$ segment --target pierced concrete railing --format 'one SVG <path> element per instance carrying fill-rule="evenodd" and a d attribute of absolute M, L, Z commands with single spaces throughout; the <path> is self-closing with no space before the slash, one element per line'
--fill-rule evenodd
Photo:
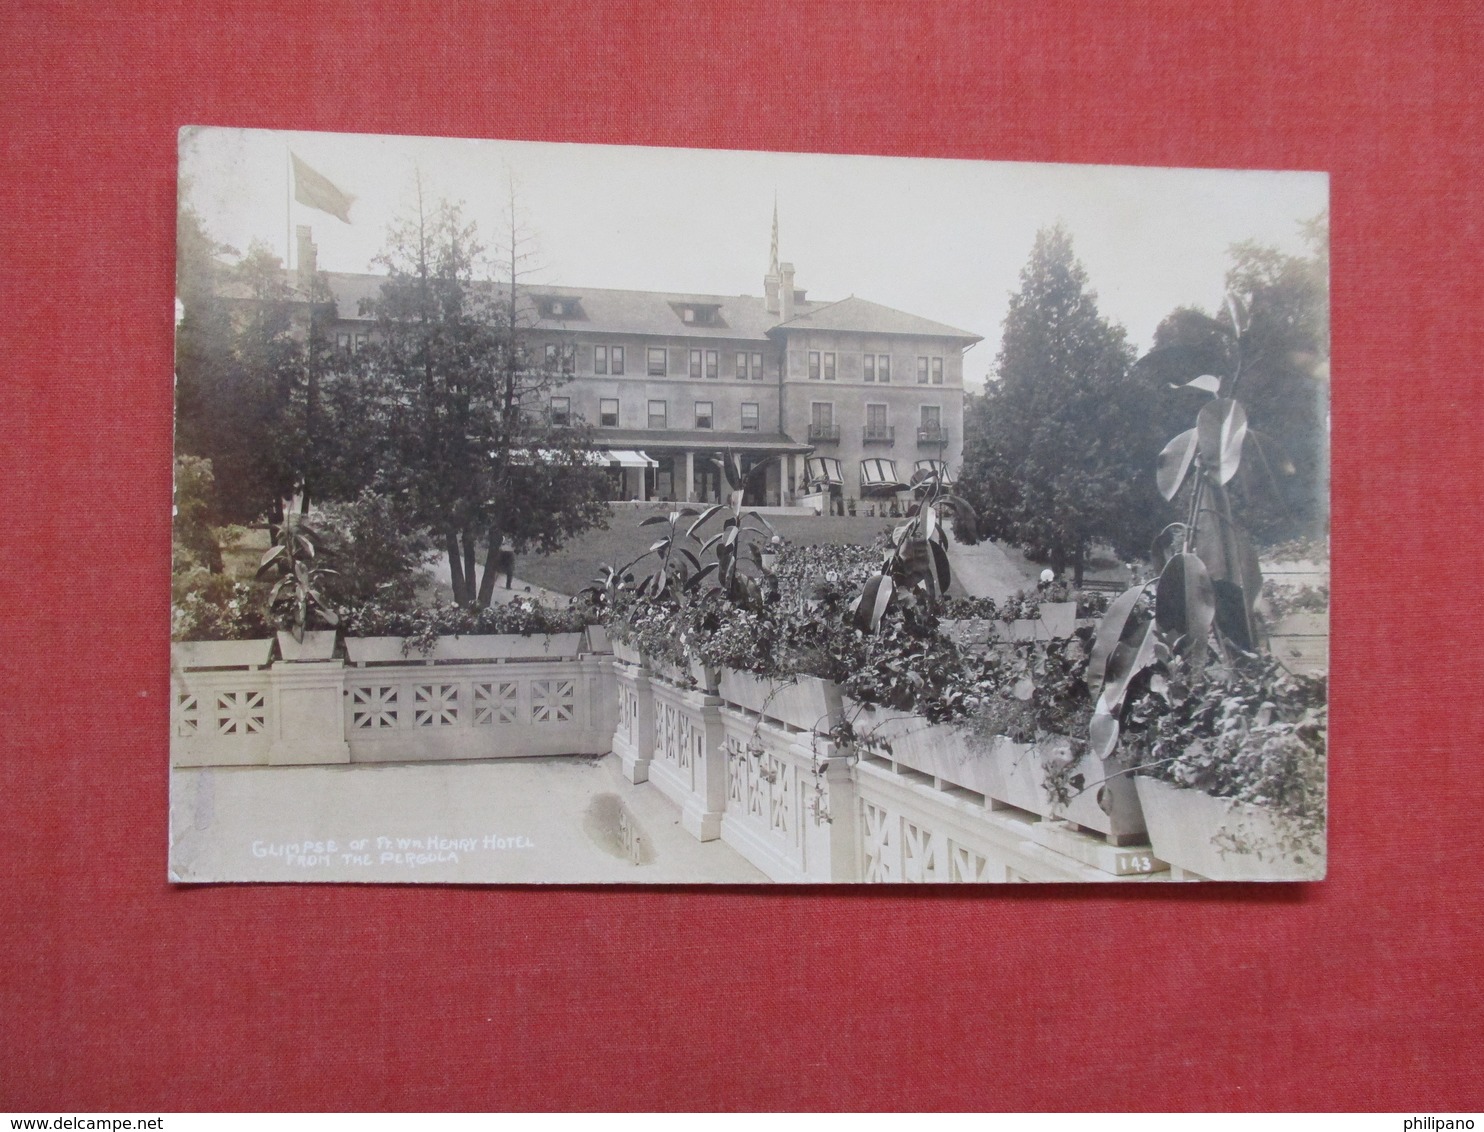
<path fill-rule="evenodd" d="M 345 659 L 270 663 L 272 642 L 214 642 L 173 646 L 171 755 L 173 766 L 265 765 L 436 761 L 609 752 L 614 736 L 616 695 L 611 658 L 592 652 L 582 633 L 547 637 L 473 636 L 440 639 L 428 655 L 404 649 L 402 638 L 349 638 Z"/>

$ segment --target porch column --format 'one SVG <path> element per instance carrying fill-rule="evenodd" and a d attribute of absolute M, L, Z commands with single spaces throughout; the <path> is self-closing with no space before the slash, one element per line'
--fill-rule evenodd
<path fill-rule="evenodd" d="M 695 502 L 694 487 L 694 451 L 686 450 L 684 456 L 684 486 L 683 493 L 677 493 L 684 502 Z"/>

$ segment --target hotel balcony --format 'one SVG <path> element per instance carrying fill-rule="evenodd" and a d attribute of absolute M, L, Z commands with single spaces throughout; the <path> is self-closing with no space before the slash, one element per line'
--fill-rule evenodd
<path fill-rule="evenodd" d="M 838 425 L 829 424 L 811 423 L 808 428 L 808 439 L 810 443 L 838 443 L 840 439 L 840 429 Z"/>
<path fill-rule="evenodd" d="M 895 433 L 894 426 L 876 426 L 866 425 L 863 430 L 863 444 L 873 444 L 894 445 L 895 439 Z"/>
<path fill-rule="evenodd" d="M 946 430 L 940 427 L 926 427 L 917 429 L 917 442 L 919 446 L 945 446 L 948 442 L 948 435 Z"/>

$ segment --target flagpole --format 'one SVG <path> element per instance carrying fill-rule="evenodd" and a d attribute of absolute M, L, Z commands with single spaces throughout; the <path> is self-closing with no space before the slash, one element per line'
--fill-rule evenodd
<path fill-rule="evenodd" d="M 286 252 L 284 263 L 286 272 L 291 271 L 292 239 L 291 204 L 292 200 L 292 153 L 286 148 L 286 183 L 285 216 Z"/>

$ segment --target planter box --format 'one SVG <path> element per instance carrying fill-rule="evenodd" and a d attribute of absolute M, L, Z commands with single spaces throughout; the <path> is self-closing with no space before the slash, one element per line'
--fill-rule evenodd
<path fill-rule="evenodd" d="M 1290 614 L 1277 620 L 1269 630 L 1269 647 L 1273 656 L 1293 672 L 1322 676 L 1328 669 L 1329 626 L 1327 613 L 1301 612 Z"/>
<path fill-rule="evenodd" d="M 1243 802 L 1215 797 L 1196 790 L 1179 788 L 1160 780 L 1139 776 L 1134 781 L 1147 823 L 1153 854 L 1160 859 L 1206 879 L 1229 881 L 1308 881 L 1324 879 L 1325 865 L 1322 859 L 1298 861 L 1278 854 L 1274 817 L 1270 811 Z M 1215 840 L 1222 832 L 1258 847 L 1253 852 L 1224 851 Z"/>
<path fill-rule="evenodd" d="M 906 767 L 949 783 L 987 794 L 989 784 L 987 759 L 971 748 L 966 732 L 952 724 L 933 724 L 920 716 L 880 707 L 866 707 L 846 697 L 844 701 L 845 718 L 851 722 L 858 741 L 866 750 Z"/>
<path fill-rule="evenodd" d="M 171 645 L 172 666 L 178 671 L 194 671 L 232 669 L 257 669 L 266 667 L 270 662 L 274 640 L 270 638 L 261 640 L 227 641 L 176 642 Z"/>
<path fill-rule="evenodd" d="M 346 638 L 346 651 L 350 663 L 355 666 L 396 664 L 405 665 L 515 660 L 555 660 L 577 657 L 582 651 L 583 633 L 524 636 L 513 634 L 445 636 L 439 638 L 429 653 L 425 655 L 415 647 L 405 648 L 407 638 L 383 637 Z"/>
<path fill-rule="evenodd" d="M 1019 619 L 1009 622 L 999 621 L 994 623 L 1000 640 L 1016 643 L 1029 641 L 1061 639 L 1073 636 L 1077 625 L 1076 602 L 1044 602 L 1039 605 L 1039 619 Z"/>
<path fill-rule="evenodd" d="M 662 662 L 646 656 L 643 663 L 654 675 L 671 684 L 681 688 L 694 688 L 708 694 L 715 694 L 719 683 L 719 670 L 710 668 L 693 659 L 685 669 L 667 662 Z"/>
<path fill-rule="evenodd" d="M 614 657 L 618 661 L 638 667 L 643 665 L 643 657 L 638 648 L 632 644 L 609 637 Z"/>
<path fill-rule="evenodd" d="M 1005 737 L 996 737 L 987 750 L 981 786 L 970 785 L 992 799 L 1047 818 L 1059 818 L 1104 835 L 1110 843 L 1118 845 L 1138 843 L 1145 835 L 1145 822 L 1134 784 L 1115 759 L 1098 760 L 1085 753 L 1076 769 L 1087 781 L 1087 790 L 1074 796 L 1065 807 L 1053 807 L 1046 790 L 1047 764 L 1068 757 L 1070 741 L 1053 739 L 1031 744 L 1015 742 Z M 1098 802 L 1099 787 L 1106 786 L 1107 811 Z"/>
<path fill-rule="evenodd" d="M 745 710 L 782 723 L 796 731 L 828 732 L 841 717 L 842 701 L 838 686 L 815 677 L 802 675 L 784 678 L 764 678 L 731 669 L 723 669 L 720 674 L 719 695 L 727 702 Z"/>
<path fill-rule="evenodd" d="M 304 632 L 302 642 L 296 640 L 291 633 L 284 631 L 277 632 L 277 641 L 280 655 L 285 662 L 309 662 L 328 661 L 333 655 L 335 649 L 337 632 L 332 629 L 308 631 Z"/>

